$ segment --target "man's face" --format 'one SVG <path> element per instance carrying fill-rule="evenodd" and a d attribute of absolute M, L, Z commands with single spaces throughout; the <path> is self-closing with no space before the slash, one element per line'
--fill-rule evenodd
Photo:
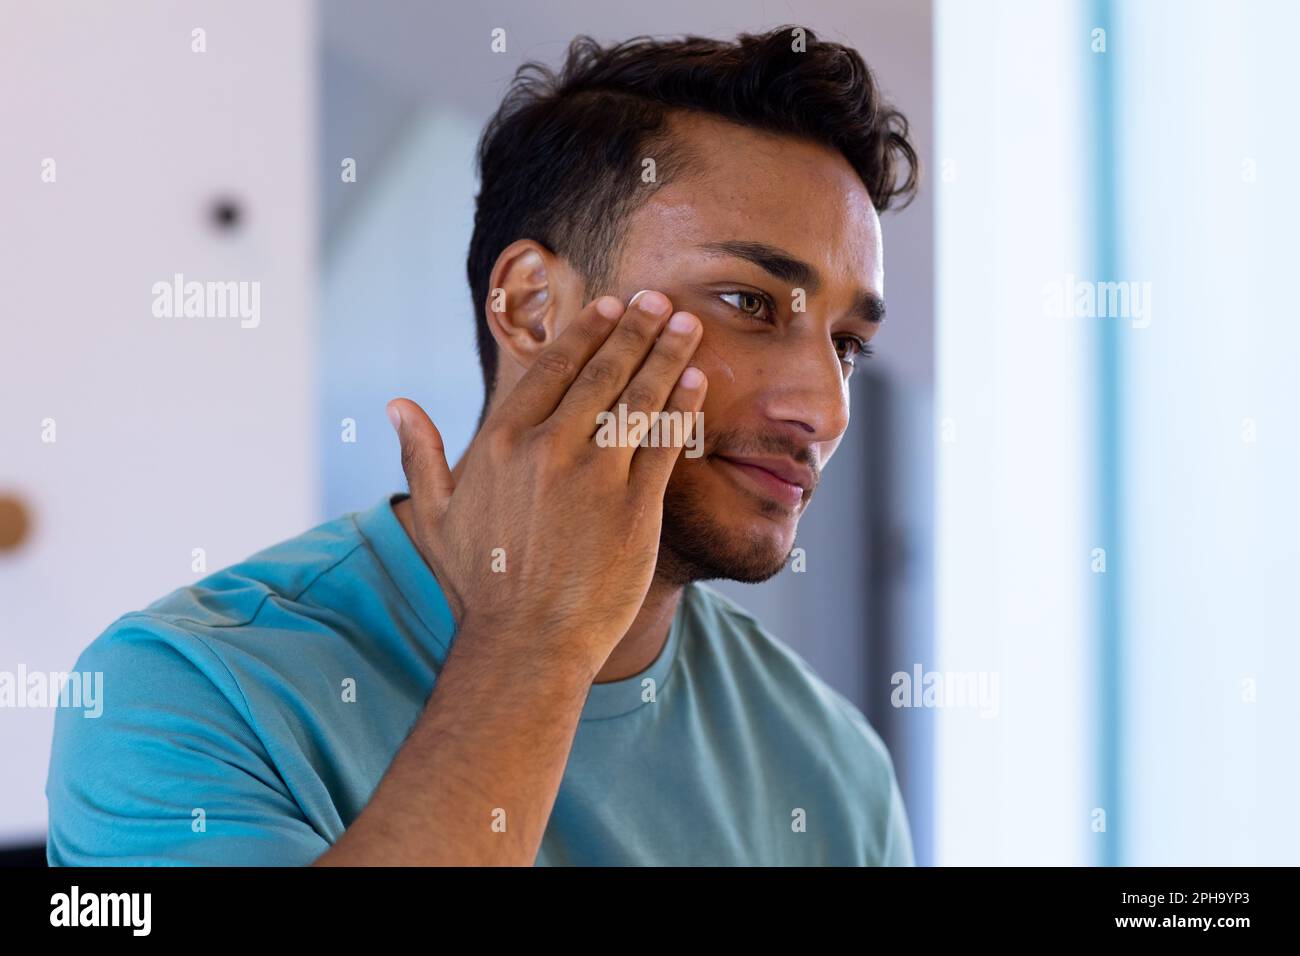
<path fill-rule="evenodd" d="M 666 184 L 630 218 L 612 291 L 625 300 L 641 288 L 665 292 L 675 308 L 696 314 L 703 324 L 703 337 L 692 363 L 706 372 L 709 385 L 703 412 L 703 456 L 679 458 L 666 492 L 659 571 L 679 581 L 719 578 L 761 582 L 780 571 L 793 548 L 797 524 L 848 424 L 850 363 L 867 361 L 856 349 L 877 332 L 883 293 L 883 267 L 879 219 L 865 187 L 845 158 L 823 147 L 693 115 L 674 120 L 672 133 L 705 167 L 702 173 Z"/>

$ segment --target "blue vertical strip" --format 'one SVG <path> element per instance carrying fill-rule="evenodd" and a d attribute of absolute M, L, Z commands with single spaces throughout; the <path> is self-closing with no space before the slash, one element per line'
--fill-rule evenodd
<path fill-rule="evenodd" d="M 1094 368 L 1097 399 L 1094 427 L 1095 471 L 1094 526 L 1097 545 L 1106 549 L 1106 574 L 1092 574 L 1096 650 L 1094 699 L 1097 709 L 1096 780 L 1099 806 L 1105 810 L 1106 832 L 1098 835 L 1097 865 L 1123 866 L 1124 813 L 1121 803 L 1121 691 L 1122 583 L 1129 566 L 1122 541 L 1122 357 L 1119 321 L 1098 320 L 1094 326 Z M 1120 254 L 1117 143 L 1120 121 L 1116 96 L 1116 47 L 1126 39 L 1116 34 L 1111 0 L 1089 0 L 1089 67 L 1093 152 L 1091 164 L 1093 222 L 1091 240 L 1097 281 L 1119 281 Z M 1106 50 L 1103 54 L 1092 51 L 1093 29 L 1105 29 Z"/>

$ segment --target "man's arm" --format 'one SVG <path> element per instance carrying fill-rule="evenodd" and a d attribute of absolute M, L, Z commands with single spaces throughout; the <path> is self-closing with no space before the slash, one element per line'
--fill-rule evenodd
<path fill-rule="evenodd" d="M 583 705 L 595 675 L 577 661 L 558 659 L 540 667 L 535 652 L 546 636 L 475 633 L 459 632 L 426 707 L 362 813 L 315 865 L 533 865 L 562 779 Z"/>

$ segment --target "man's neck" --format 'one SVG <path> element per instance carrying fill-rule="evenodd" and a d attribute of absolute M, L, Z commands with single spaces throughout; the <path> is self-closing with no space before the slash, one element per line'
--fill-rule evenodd
<path fill-rule="evenodd" d="M 659 656 L 665 647 L 672 623 L 683 593 L 683 586 L 662 584 L 656 575 L 637 615 L 629 629 L 609 656 L 596 677 L 595 683 L 606 683 L 627 678 L 646 670 Z"/>

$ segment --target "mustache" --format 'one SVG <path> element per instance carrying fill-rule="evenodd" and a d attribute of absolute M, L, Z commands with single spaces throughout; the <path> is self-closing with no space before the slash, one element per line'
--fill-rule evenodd
<path fill-rule="evenodd" d="M 747 433 L 736 431 L 711 434 L 706 440 L 706 456 L 721 454 L 728 457 L 740 457 L 769 455 L 787 457 L 810 470 L 814 489 L 820 481 L 820 467 L 810 446 L 798 443 L 787 435 L 771 433 Z"/>

